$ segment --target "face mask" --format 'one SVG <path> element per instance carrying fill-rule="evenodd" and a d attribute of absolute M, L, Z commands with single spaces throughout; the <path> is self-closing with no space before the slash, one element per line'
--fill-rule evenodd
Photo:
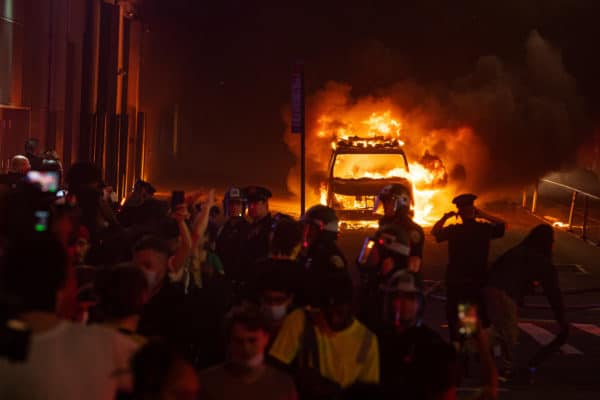
<path fill-rule="evenodd" d="M 287 304 L 283 304 L 281 305 L 267 306 L 263 306 L 263 314 L 268 318 L 274 321 L 278 321 L 282 320 L 285 316 L 287 311 Z"/>
<path fill-rule="evenodd" d="M 151 293 L 154 289 L 155 289 L 158 284 L 158 272 L 156 271 L 152 271 L 144 270 L 144 273 L 148 284 L 148 288 Z"/>
<path fill-rule="evenodd" d="M 264 353 L 260 353 L 250 359 L 246 360 L 240 360 L 236 362 L 235 363 L 242 367 L 249 369 L 255 369 L 259 367 L 263 364 L 264 360 Z"/>

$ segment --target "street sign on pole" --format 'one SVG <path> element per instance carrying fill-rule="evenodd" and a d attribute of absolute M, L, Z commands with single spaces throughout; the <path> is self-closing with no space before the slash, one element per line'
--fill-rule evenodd
<path fill-rule="evenodd" d="M 300 179 L 301 207 L 301 215 L 304 215 L 306 204 L 305 181 L 306 174 L 305 155 L 305 105 L 304 82 L 304 68 L 301 63 L 297 63 L 294 68 L 292 75 L 291 90 L 291 132 L 300 135 L 301 149 L 301 175 Z"/>
<path fill-rule="evenodd" d="M 291 132 L 297 134 L 304 134 L 304 82 L 303 65 L 299 63 L 295 65 L 292 75 L 291 90 Z"/>

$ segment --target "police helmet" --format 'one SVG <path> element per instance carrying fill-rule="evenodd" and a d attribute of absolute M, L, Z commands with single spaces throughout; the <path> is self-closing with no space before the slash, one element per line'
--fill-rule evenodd
<path fill-rule="evenodd" d="M 404 213 L 409 213 L 412 200 L 412 192 L 408 183 L 406 184 L 394 183 L 396 184 L 390 184 L 383 187 L 378 194 L 376 199 L 373 211 L 376 212 L 380 205 L 385 201 L 390 200 L 394 200 L 394 207 L 393 209 L 395 214 Z"/>
<path fill-rule="evenodd" d="M 301 221 L 305 223 L 317 226 L 320 230 L 330 232 L 337 233 L 339 230 L 339 220 L 335 212 L 332 208 L 322 205 L 315 205 L 307 210 Z"/>

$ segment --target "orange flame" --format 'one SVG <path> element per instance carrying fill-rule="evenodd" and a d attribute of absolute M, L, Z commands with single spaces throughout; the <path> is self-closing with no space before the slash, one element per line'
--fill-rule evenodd
<path fill-rule="evenodd" d="M 402 153 L 382 151 L 382 153 L 364 154 L 338 154 L 333 168 L 333 177 L 340 179 L 375 179 L 404 178 L 413 184 L 414 212 L 414 220 L 423 225 L 432 225 L 438 217 L 434 211 L 434 198 L 443 192 L 442 187 L 447 180 L 447 174 L 442 162 L 437 157 L 426 154 L 427 162 L 422 163 L 415 161 L 407 163 Z M 404 147 L 405 143 L 402 139 L 402 123 L 392 117 L 390 110 L 380 113 L 374 112 L 356 128 L 351 122 L 334 128 L 328 126 L 334 119 L 324 115 L 318 121 L 320 127 L 316 137 L 333 139 L 331 145 L 334 150 L 341 145 L 362 148 L 381 148 L 387 150 Z M 366 210 L 373 207 L 374 196 L 346 196 L 335 194 L 335 200 L 344 209 L 359 209 Z M 342 221 L 349 226 L 370 227 L 374 223 L 367 221 Z M 321 204 L 327 204 L 327 184 L 321 183 L 320 198 Z"/>

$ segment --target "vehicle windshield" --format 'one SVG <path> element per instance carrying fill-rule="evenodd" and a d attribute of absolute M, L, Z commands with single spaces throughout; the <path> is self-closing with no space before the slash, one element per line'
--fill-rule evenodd
<path fill-rule="evenodd" d="M 405 157 L 401 154 L 384 154 L 337 154 L 333 168 L 333 178 L 340 179 L 359 179 L 363 178 L 376 179 L 382 179 L 396 177 L 401 177 L 408 178 L 409 174 L 406 168 Z"/>

